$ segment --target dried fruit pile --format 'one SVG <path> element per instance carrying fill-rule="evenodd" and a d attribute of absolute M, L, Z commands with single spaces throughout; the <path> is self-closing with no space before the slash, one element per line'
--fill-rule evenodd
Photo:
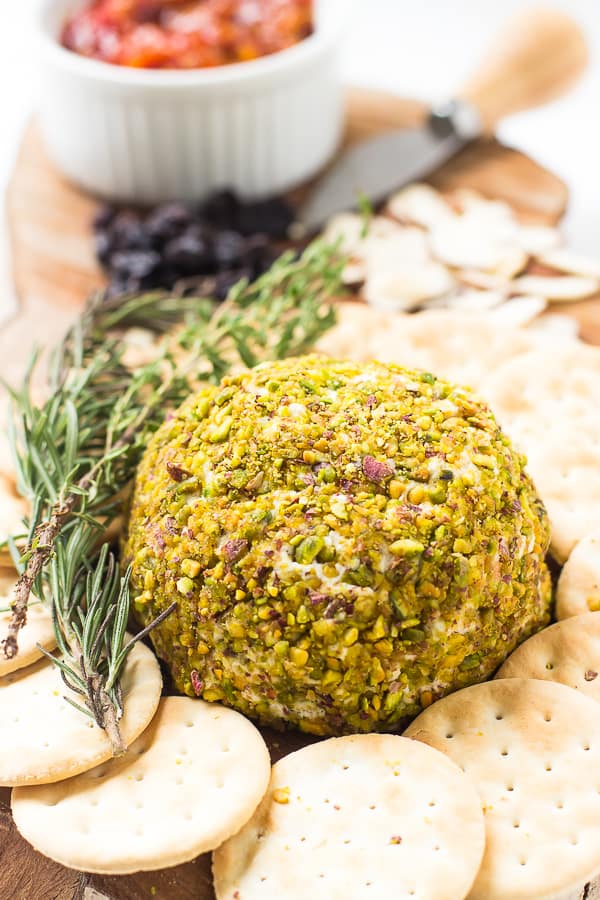
<path fill-rule="evenodd" d="M 256 202 L 244 203 L 231 191 L 221 191 L 212 195 L 197 210 L 180 203 L 164 204 L 145 213 L 106 205 L 99 211 L 94 223 L 97 257 L 108 275 L 110 296 L 156 288 L 172 289 L 177 285 L 224 300 L 230 288 L 243 277 L 252 281 L 268 269 L 279 254 L 293 217 L 291 209 L 284 200 L 277 198 Z"/>

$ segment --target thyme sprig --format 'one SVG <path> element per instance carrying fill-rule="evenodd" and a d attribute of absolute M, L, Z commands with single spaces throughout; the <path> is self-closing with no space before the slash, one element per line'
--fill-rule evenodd
<path fill-rule="evenodd" d="M 287 253 L 255 283 L 240 282 L 220 307 L 205 299 L 173 297 L 156 293 L 110 302 L 100 294 L 92 297 L 76 323 L 50 357 L 47 384 L 48 399 L 39 405 L 34 402 L 32 382 L 38 359 L 35 355 L 20 388 L 10 390 L 13 412 L 10 434 L 20 493 L 31 501 L 23 554 L 13 538 L 9 545 L 20 573 L 11 602 L 12 614 L 7 637 L 0 643 L 6 658 L 18 654 L 18 633 L 26 622 L 30 594 L 50 602 L 60 659 L 50 655 L 68 687 L 82 698 L 81 703 L 68 699 L 106 730 L 116 754 L 123 750 L 118 724 L 124 710 L 120 678 L 127 656 L 135 644 L 170 613 L 175 604 L 135 638 L 126 640 L 125 629 L 129 612 L 129 570 L 122 576 L 106 541 L 106 527 L 119 515 L 124 497 L 149 438 L 163 421 L 167 409 L 179 405 L 201 380 L 216 383 L 230 370 L 305 352 L 335 321 L 334 313 L 327 301 L 340 292 L 343 261 L 335 249 L 316 242 L 299 258 Z M 140 325 L 163 338 L 155 359 L 133 371 L 127 366 L 121 330 Z"/>

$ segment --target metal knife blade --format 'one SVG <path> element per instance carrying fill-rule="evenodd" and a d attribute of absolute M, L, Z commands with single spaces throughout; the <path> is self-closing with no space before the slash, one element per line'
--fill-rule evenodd
<path fill-rule="evenodd" d="M 361 196 L 366 196 L 375 206 L 394 190 L 431 172 L 456 153 L 469 141 L 481 133 L 481 125 L 478 113 L 473 107 L 461 101 L 453 101 L 443 107 L 433 110 L 423 127 L 390 132 L 362 142 L 345 152 L 331 170 L 324 175 L 297 214 L 296 219 L 307 233 L 315 232 L 334 214 L 356 206 Z"/>

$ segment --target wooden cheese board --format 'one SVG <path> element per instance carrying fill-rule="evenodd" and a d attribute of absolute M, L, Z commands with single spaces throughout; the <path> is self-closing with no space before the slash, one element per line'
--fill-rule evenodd
<path fill-rule="evenodd" d="M 90 226 L 97 201 L 63 180 L 46 156 L 35 121 L 27 130 L 8 193 L 8 218 L 14 278 L 20 310 L 0 331 L 0 374 L 11 381 L 19 378 L 33 344 L 51 342 L 60 336 L 81 307 L 87 293 L 103 287 L 103 276 L 95 261 Z M 17 833 L 10 814 L 9 791 L 0 788 L 0 900 L 137 900 L 154 897 L 164 900 L 214 900 L 208 855 L 172 869 L 121 877 L 95 876 L 66 869 L 37 854 Z M 507 200 L 526 222 L 557 224 L 567 208 L 568 190 L 560 179 L 524 155 L 490 138 L 473 144 L 429 178 L 443 192 L 458 187 L 471 187 L 490 197 Z M 372 91 L 350 90 L 347 99 L 347 143 L 393 128 L 412 126 L 422 121 L 426 109 L 419 103 Z M 600 303 L 594 300 L 568 305 L 568 312 L 578 317 L 583 338 L 600 345 Z M 274 760 L 308 743 L 303 735 L 265 733 Z M 600 882 L 567 899 L 600 900 Z"/>

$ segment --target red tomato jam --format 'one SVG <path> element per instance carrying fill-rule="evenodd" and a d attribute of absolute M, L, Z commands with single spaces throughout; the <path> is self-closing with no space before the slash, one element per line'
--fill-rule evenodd
<path fill-rule="evenodd" d="M 139 68 L 185 69 L 212 67 L 247 61 L 275 53 L 296 44 L 311 34 L 313 29 L 313 0 L 94 0 L 91 4 L 75 14 L 67 21 L 62 34 L 62 45 L 78 54 L 113 64 Z"/>

